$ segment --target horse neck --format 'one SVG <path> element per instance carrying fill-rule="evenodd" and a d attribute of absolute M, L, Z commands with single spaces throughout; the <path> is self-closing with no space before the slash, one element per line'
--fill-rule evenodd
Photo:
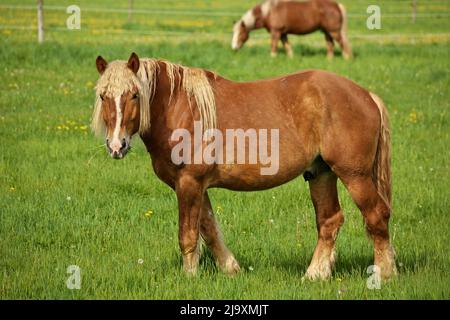
<path fill-rule="evenodd" d="M 215 120 L 207 117 L 210 111 L 213 110 L 215 116 L 215 100 L 210 105 L 208 102 L 213 92 L 216 80 L 222 79 L 212 72 L 206 70 L 194 68 L 189 68 L 160 61 L 158 74 L 156 78 L 156 85 L 154 98 L 150 106 L 151 116 L 151 127 L 161 127 L 177 125 L 190 127 L 189 120 L 187 123 L 185 117 L 186 113 L 190 113 L 203 119 L 206 126 L 211 128 L 215 126 Z M 205 85 L 204 81 L 208 82 L 209 89 L 204 89 Z M 212 123 L 207 121 L 212 120 Z"/>
<path fill-rule="evenodd" d="M 168 118 L 172 124 L 182 117 L 184 112 L 196 112 L 196 106 L 194 98 L 186 90 L 184 81 L 188 71 L 193 71 L 190 68 L 164 61 L 158 61 L 158 71 L 156 81 L 155 93 L 150 106 L 151 116 L 151 127 L 165 125 Z M 206 76 L 211 81 L 216 76 L 209 71 L 203 70 Z"/>
<path fill-rule="evenodd" d="M 155 116 L 158 117 L 165 114 L 169 106 L 175 102 L 179 94 L 182 93 L 182 77 L 180 73 L 175 71 L 173 74 L 173 79 L 170 79 L 168 73 L 168 64 L 163 61 L 158 61 L 158 73 L 156 79 L 156 83 L 154 96 L 150 106 L 151 110 L 151 119 L 155 119 Z"/>
<path fill-rule="evenodd" d="M 243 15 L 241 19 L 244 23 L 245 27 L 247 30 L 248 31 L 250 31 L 261 28 L 259 27 L 261 26 L 257 26 L 256 23 L 258 16 L 254 13 L 258 12 L 258 8 L 260 8 L 260 5 L 258 5 L 249 10 Z"/>
<path fill-rule="evenodd" d="M 248 31 L 264 28 L 265 26 L 265 21 L 270 12 L 274 5 L 278 4 L 278 1 L 267 1 L 250 9 L 242 18 L 244 21 L 247 19 L 252 23 L 248 23 L 249 25 L 245 23 Z M 251 14 L 251 18 L 249 17 Z"/>

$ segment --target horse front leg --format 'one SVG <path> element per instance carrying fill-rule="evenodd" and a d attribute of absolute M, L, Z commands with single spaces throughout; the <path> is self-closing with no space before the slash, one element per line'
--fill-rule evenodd
<path fill-rule="evenodd" d="M 194 178 L 190 176 L 182 175 L 176 184 L 175 190 L 177 195 L 179 210 L 179 243 L 183 261 L 183 270 L 188 274 L 196 275 L 199 262 L 199 235 L 201 211 L 203 203 L 203 196 L 204 192 L 202 184 Z"/>
<path fill-rule="evenodd" d="M 237 274 L 240 270 L 240 266 L 231 252 L 224 243 L 221 231 L 216 220 L 207 192 L 204 193 L 203 206 L 201 214 L 200 231 L 205 242 L 212 252 L 215 258 L 217 266 L 221 269 L 221 271 L 227 274 Z"/>
<path fill-rule="evenodd" d="M 277 51 L 278 43 L 280 39 L 281 35 L 281 33 L 277 31 L 273 31 L 272 29 L 271 34 L 272 43 L 271 48 L 271 57 L 276 57 L 277 55 Z"/>

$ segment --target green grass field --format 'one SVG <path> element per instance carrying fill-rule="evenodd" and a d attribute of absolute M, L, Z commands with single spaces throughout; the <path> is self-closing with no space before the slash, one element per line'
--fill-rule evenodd
<path fill-rule="evenodd" d="M 0 9 L 0 299 L 7 299 L 329 299 L 450 299 L 449 137 L 450 77 L 450 1 L 419 1 L 419 15 L 414 25 L 409 18 L 410 1 L 378 1 L 384 13 L 404 13 L 404 17 L 385 17 L 381 30 L 366 30 L 364 14 L 371 1 L 343 1 L 351 14 L 350 33 L 356 58 L 348 63 L 338 55 L 333 61 L 326 61 L 325 44 L 320 34 L 292 38 L 296 56 L 291 60 L 281 53 L 276 59 L 269 59 L 269 36 L 259 31 L 239 53 L 229 49 L 231 23 L 256 1 L 134 1 L 137 9 L 160 10 L 160 14 L 136 13 L 132 22 L 127 22 L 127 12 L 94 12 L 88 8 L 127 8 L 127 1 L 79 1 L 82 12 L 81 30 L 65 31 L 66 9 L 73 1 L 44 1 L 46 5 L 58 5 L 63 9 L 45 9 L 46 43 L 36 44 L 36 22 L 35 1 L 8 0 Z M 394 201 L 390 230 L 397 257 L 399 276 L 376 290 L 367 289 L 367 267 L 372 264 L 372 245 L 365 233 L 361 215 L 343 187 L 339 186 L 341 202 L 347 218 L 337 241 L 338 263 L 332 279 L 326 282 L 301 282 L 302 277 L 310 261 L 316 241 L 315 217 L 306 183 L 300 178 L 278 188 L 262 192 L 241 193 L 215 189 L 210 192 L 227 243 L 240 262 L 243 273 L 233 278 L 218 273 L 209 251 L 203 250 L 199 276 L 188 279 L 181 271 L 177 232 L 178 213 L 175 194 L 154 176 L 149 158 L 141 141 L 135 138 L 133 152 L 120 162 L 111 160 L 100 140 L 90 134 L 89 125 L 95 94 L 93 88 L 98 77 L 94 60 L 100 53 L 108 60 L 127 58 L 133 50 L 143 57 L 160 57 L 186 65 L 207 68 L 231 79 L 242 81 L 270 77 L 309 68 L 329 70 L 346 76 L 380 95 L 388 106 L 392 125 Z M 66 286 L 68 265 L 78 265 L 83 273 L 81 290 L 69 290 Z M 194 11 L 189 16 L 181 11 Z M 444 15 L 428 17 L 428 13 Z M 19 9 L 6 6 L 25 6 Z M 175 9 L 177 14 L 166 14 Z"/>

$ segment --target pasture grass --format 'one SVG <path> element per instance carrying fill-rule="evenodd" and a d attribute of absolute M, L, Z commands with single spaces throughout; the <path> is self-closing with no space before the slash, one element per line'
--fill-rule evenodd
<path fill-rule="evenodd" d="M 48 33 L 48 42 L 37 46 L 33 32 L 16 30 L 9 34 L 0 34 L 0 298 L 7 299 L 273 299 L 450 299 L 449 222 L 449 94 L 450 42 L 432 41 L 428 43 L 390 43 L 382 45 L 363 41 L 354 43 L 355 59 L 347 63 L 338 55 L 333 62 L 325 60 L 325 45 L 306 45 L 301 39 L 295 42 L 296 57 L 291 60 L 281 53 L 276 59 L 269 59 L 267 43 L 247 46 L 239 53 L 230 52 L 228 41 L 205 41 L 199 36 L 185 40 L 171 38 L 154 42 L 141 35 L 117 35 L 113 39 L 84 33 Z M 381 96 L 390 110 L 393 152 L 394 205 L 390 227 L 400 275 L 377 290 L 367 289 L 367 267 L 372 264 L 372 245 L 365 233 L 361 215 L 343 187 L 339 186 L 340 197 L 346 220 L 337 241 L 338 262 L 331 281 L 313 283 L 300 281 L 311 258 L 317 238 L 314 213 L 306 183 L 300 178 L 278 188 L 260 192 L 242 193 L 216 189 L 209 192 L 227 243 L 241 263 L 242 273 L 235 277 L 227 277 L 218 272 L 208 251 L 203 249 L 199 276 L 188 279 L 181 271 L 177 234 L 178 215 L 175 194 L 153 175 L 149 158 L 141 141 L 136 137 L 133 151 L 123 161 L 112 161 L 106 153 L 102 142 L 91 134 L 88 127 L 94 100 L 94 87 L 97 76 L 94 60 L 101 53 L 107 60 L 127 58 L 132 50 L 142 57 L 159 57 L 190 66 L 205 67 L 231 79 L 242 81 L 264 78 L 310 68 L 330 70 L 350 78 Z M 67 270 L 68 265 L 79 265 L 82 271 L 82 290 L 66 289 Z M 223 9 L 239 11 L 241 1 L 224 2 Z M 1 11 L 3 20 L 9 20 L 6 11 Z M 188 2 L 180 1 L 175 6 L 182 6 Z M 194 3 L 202 10 L 201 0 Z M 448 33 L 448 24 L 441 29 Z M 403 31 L 410 27 L 401 25 Z"/>

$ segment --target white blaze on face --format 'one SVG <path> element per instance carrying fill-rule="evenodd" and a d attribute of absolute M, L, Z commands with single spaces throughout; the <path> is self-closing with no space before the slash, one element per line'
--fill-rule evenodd
<path fill-rule="evenodd" d="M 120 105 L 121 96 L 118 96 L 114 98 L 114 99 L 116 107 L 116 122 L 115 127 L 113 132 L 113 136 L 110 144 L 110 148 L 114 151 L 118 152 L 121 148 L 122 144 L 119 137 L 122 120 L 123 117 Z"/>
<path fill-rule="evenodd" d="M 238 45 L 238 41 L 239 37 L 240 29 L 241 20 L 237 21 L 239 22 L 236 22 L 233 28 L 233 36 L 231 46 L 233 50 L 235 50 L 239 49 Z"/>
<path fill-rule="evenodd" d="M 250 9 L 242 18 L 242 19 L 237 22 L 236 23 L 233 28 L 232 49 L 235 50 L 239 49 L 239 41 L 241 22 L 243 22 L 247 30 L 251 30 L 255 27 L 256 19 L 253 13 L 253 9 Z"/>

